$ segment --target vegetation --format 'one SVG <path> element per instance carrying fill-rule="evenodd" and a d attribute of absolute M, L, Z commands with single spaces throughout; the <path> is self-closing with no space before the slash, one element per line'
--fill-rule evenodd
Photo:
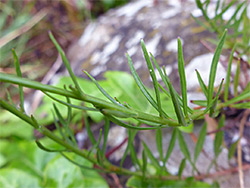
<path fill-rule="evenodd" d="M 102 187 L 108 186 L 98 173 L 112 173 L 130 176 L 127 182 L 127 187 L 188 187 L 210 187 L 211 185 L 197 180 L 200 173 L 196 167 L 196 162 L 202 150 L 207 130 L 207 124 L 203 125 L 192 157 L 181 132 L 190 130 L 195 120 L 203 119 L 205 115 L 219 118 L 219 125 L 215 135 L 214 144 L 214 158 L 210 166 L 216 165 L 216 160 L 223 148 L 223 133 L 222 128 L 225 120 L 224 109 L 229 108 L 243 109 L 250 108 L 250 83 L 245 84 L 243 89 L 238 92 L 239 80 L 239 71 L 244 71 L 240 65 L 245 64 L 250 65 L 249 55 L 249 47 L 250 33 L 247 14 L 247 1 L 238 4 L 235 13 L 229 21 L 225 22 L 222 18 L 224 12 L 230 7 L 234 5 L 234 1 L 228 5 L 217 2 L 215 18 L 208 18 L 207 11 L 209 0 L 202 3 L 197 0 L 197 5 L 201 10 L 207 22 L 199 22 L 209 29 L 218 33 L 219 38 L 210 69 L 209 82 L 207 86 L 202 79 L 202 75 L 197 71 L 197 78 L 206 101 L 194 100 L 193 103 L 199 105 L 199 109 L 191 109 L 188 105 L 185 69 L 181 40 L 177 38 L 178 48 L 178 65 L 181 88 L 181 96 L 177 93 L 164 69 L 160 68 L 152 54 L 148 52 L 142 39 L 141 45 L 148 70 L 153 82 L 153 89 L 149 89 L 144 85 L 136 72 L 129 54 L 127 54 L 128 62 L 134 81 L 130 75 L 123 73 L 110 72 L 106 72 L 107 81 L 96 81 L 89 73 L 85 72 L 93 82 L 77 78 L 72 71 L 69 63 L 62 49 L 50 31 L 49 36 L 62 58 L 64 64 L 68 71 L 70 77 L 62 79 L 58 86 L 47 85 L 22 77 L 19 59 L 14 49 L 12 51 L 17 75 L 12 75 L 0 72 L 0 81 L 18 85 L 20 105 L 15 105 L 10 96 L 6 99 L 0 98 L 0 106 L 20 119 L 11 119 L 12 126 L 17 127 L 17 122 L 21 119 L 46 137 L 35 141 L 40 150 L 32 143 L 27 147 L 21 146 L 17 148 L 11 147 L 9 142 L 1 142 L 1 152 L 10 158 L 17 159 L 12 155 L 21 156 L 24 163 L 13 161 L 9 167 L 1 170 L 0 186 L 11 186 L 33 187 L 48 186 L 67 187 L 90 186 Z M 111 163 L 106 157 L 106 145 L 111 121 L 115 124 L 126 128 L 128 135 L 128 144 L 121 162 L 118 166 Z M 39 111 L 52 109 L 49 117 L 44 120 L 38 114 L 30 115 L 25 113 L 23 87 L 42 91 L 46 96 L 53 100 L 40 107 Z M 136 155 L 134 139 L 138 131 L 149 130 L 155 129 L 156 141 L 159 158 L 156 158 L 145 142 L 142 141 L 143 149 L 141 156 Z M 92 149 L 79 149 L 72 124 L 83 117 L 91 144 Z M 214 87 L 217 67 L 223 47 L 231 50 L 226 81 L 222 79 L 219 88 Z M 171 174 L 165 165 L 172 153 L 177 139 L 184 158 L 179 165 L 178 174 Z M 96 121 L 104 120 L 104 127 L 99 130 L 99 136 L 96 140 L 90 126 L 87 116 Z M 167 148 L 167 152 L 163 153 L 162 132 L 164 128 L 173 130 L 171 140 Z M 20 125 L 15 134 L 17 139 L 25 137 L 31 140 L 32 129 L 27 128 L 26 125 Z M 122 166 L 127 154 L 130 154 L 135 171 L 129 170 Z M 238 58 L 237 71 L 232 84 L 230 80 L 232 60 Z M 187 162 L 191 164 L 193 171 L 193 177 L 184 177 L 182 173 Z M 53 120 L 57 131 L 52 131 L 43 125 L 47 121 Z M 159 72 L 164 85 L 160 84 L 156 79 L 155 67 Z M 230 150 L 229 159 L 231 159 L 237 145 L 233 144 Z M 0 155 L 0 164 L 6 164 L 4 155 Z M 237 19 L 237 14 L 242 7 L 241 17 Z M 14 176 L 18 177 L 14 183 L 9 181 Z M 7 121 L 12 116 L 6 115 L 4 110 L 4 116 Z M 238 26 L 243 22 L 243 30 Z M 217 27 L 217 21 L 222 25 Z M 230 90 L 233 85 L 234 93 Z M 15 169 L 20 167 L 23 171 Z M 23 179 L 29 179 L 23 183 Z M 8 130 L 4 134 L 8 135 Z"/>

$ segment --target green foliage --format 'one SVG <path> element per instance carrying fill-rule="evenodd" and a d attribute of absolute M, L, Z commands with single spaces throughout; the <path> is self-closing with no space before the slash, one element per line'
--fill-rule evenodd
<path fill-rule="evenodd" d="M 184 181 L 178 180 L 168 180 L 150 179 L 142 179 L 139 177 L 133 176 L 128 180 L 126 185 L 131 188 L 147 187 L 151 188 L 156 187 L 177 188 L 182 188 L 187 187 L 198 188 L 202 187 L 207 188 L 211 187 L 209 184 L 202 182 L 195 181 L 191 178 Z"/>
<path fill-rule="evenodd" d="M 0 183 L 1 187 L 67 187 L 71 186 L 76 187 L 87 187 L 91 186 L 98 187 L 109 187 L 99 174 L 95 171 L 86 169 L 82 169 L 79 167 L 74 165 L 66 159 L 59 154 L 46 152 L 38 148 L 33 142 L 27 141 L 12 142 L 2 141 L 0 143 L 0 151 L 2 155 L 6 160 L 4 164 L 6 168 L 0 169 L 0 176 L 1 174 Z M 82 158 L 75 155 L 70 155 L 66 154 L 79 163 L 88 167 L 92 167 L 92 164 L 88 161 Z M 48 143 L 45 145 L 50 145 L 50 148 L 53 144 L 50 140 L 46 139 L 41 139 Z M 15 181 L 13 181 L 13 177 L 15 177 Z"/>
<path fill-rule="evenodd" d="M 235 51 L 242 48 L 246 43 L 241 41 L 233 47 L 228 68 L 224 96 L 225 101 L 220 100 L 223 87 L 223 79 L 217 91 L 214 86 L 218 62 L 224 46 L 230 47 L 230 39 L 234 40 L 238 37 L 248 41 L 246 9 L 243 10 L 241 20 L 236 20 L 232 17 L 233 25 L 231 21 L 224 23 L 221 17 L 234 2 L 222 7 L 220 14 L 218 3 L 214 19 L 209 18 L 207 11 L 209 1 L 203 2 L 196 0 L 198 6 L 208 23 L 203 25 L 217 32 L 220 39 L 214 54 L 210 70 L 208 87 L 204 82 L 200 73 L 196 71 L 200 86 L 207 100 L 202 101 L 194 101 L 194 103 L 200 105 L 202 109 L 194 110 L 187 106 L 187 91 L 184 59 L 181 40 L 177 38 L 178 48 L 178 65 L 181 89 L 181 97 L 176 91 L 165 70 L 158 65 L 153 55 L 148 52 L 142 39 L 141 45 L 146 62 L 153 84 L 153 89 L 147 88 L 139 77 L 134 67 L 132 60 L 127 53 L 127 57 L 132 76 L 127 73 L 117 72 L 108 72 L 104 74 L 105 80 L 97 81 L 89 73 L 85 72 L 92 81 L 75 77 L 63 50 L 50 31 L 49 35 L 62 58 L 63 62 L 69 73 L 70 77 L 63 77 L 56 86 L 46 85 L 22 77 L 18 56 L 13 49 L 17 76 L 0 73 L 0 81 L 18 85 L 21 105 L 17 107 L 9 96 L 8 101 L 1 98 L 0 103 L 1 107 L 12 113 L 33 127 L 29 130 L 30 135 L 25 132 L 24 124 L 20 130 L 15 127 L 20 124 L 5 111 L 0 121 L 4 124 L 0 137 L 7 137 L 11 140 L 25 137 L 32 141 L 32 132 L 34 128 L 46 137 L 36 141 L 38 147 L 33 143 L 21 141 L 17 145 L 6 142 L 0 142 L 1 149 L 0 164 L 6 168 L 0 169 L 0 185 L 7 187 L 16 187 L 20 186 L 31 187 L 108 187 L 97 171 L 121 174 L 131 176 L 127 182 L 127 187 L 211 187 L 206 183 L 195 181 L 195 177 L 183 177 L 183 172 L 188 162 L 192 167 L 193 175 L 200 173 L 196 166 L 196 162 L 203 148 L 207 131 L 206 123 L 201 129 L 192 160 L 190 150 L 182 132 L 192 132 L 195 120 L 202 119 L 206 114 L 215 117 L 226 107 L 234 107 L 241 108 L 249 106 L 249 83 L 240 94 L 236 92 L 239 84 L 240 65 L 239 61 L 234 83 L 235 97 L 230 100 L 229 96 L 231 66 Z M 105 156 L 108 135 L 111 122 L 127 129 L 128 137 L 128 143 L 123 157 L 119 165 L 112 164 Z M 24 110 L 23 87 L 39 90 L 46 94 L 43 103 L 37 110 L 34 116 L 27 115 Z M 156 129 L 156 147 L 159 154 L 158 158 L 146 142 L 142 140 L 142 157 L 137 155 L 134 140 L 138 131 Z M 79 122 L 83 117 L 86 129 L 92 146 L 89 150 L 78 148 L 74 130 L 70 124 Z M 184 157 L 179 165 L 178 174 L 170 174 L 166 166 L 175 146 L 176 139 L 178 139 L 180 150 Z M 223 130 L 217 131 L 214 142 L 214 157 L 208 170 L 215 164 L 223 146 Z M 104 129 L 100 128 L 98 140 L 91 129 L 91 121 L 98 122 L 105 120 Z M 163 144 L 163 128 L 173 128 L 172 136 L 167 148 Z M 132 172 L 122 166 L 128 153 L 136 170 Z M 234 38 L 231 33 L 227 36 L 227 30 L 224 24 L 238 32 L 239 25 L 244 20 L 242 32 Z M 156 79 L 155 68 L 158 70 L 164 85 L 160 84 Z M 232 144 L 228 157 L 230 160 L 235 150 L 236 144 Z M 221 115 L 218 129 L 224 126 L 225 116 Z M 56 127 L 55 131 L 48 130 L 45 126 L 53 123 Z M 19 176 L 13 184 L 9 183 L 11 176 Z M 238 4 L 236 12 L 245 6 L 245 2 Z M 215 27 L 217 22 L 221 24 L 220 28 Z M 247 53 L 240 52 L 238 58 Z"/>

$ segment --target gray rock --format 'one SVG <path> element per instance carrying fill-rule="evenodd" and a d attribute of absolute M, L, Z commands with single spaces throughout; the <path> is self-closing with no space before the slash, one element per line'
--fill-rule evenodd
<path fill-rule="evenodd" d="M 83 69 L 88 71 L 93 76 L 98 79 L 101 78 L 103 73 L 108 70 L 113 70 L 130 71 L 125 54 L 127 52 L 131 57 L 135 67 L 143 81 L 149 86 L 150 81 L 142 51 L 140 45 L 140 39 L 144 39 L 148 51 L 152 53 L 160 65 L 166 67 L 166 70 L 177 89 L 179 84 L 177 70 L 177 37 L 181 37 L 183 46 L 186 65 L 196 57 L 209 52 L 199 41 L 212 35 L 196 23 L 190 15 L 193 10 L 193 14 L 197 11 L 193 2 L 180 3 L 179 1 L 159 1 L 155 6 L 152 0 L 145 0 L 132 2 L 120 8 L 116 9 L 110 11 L 93 22 L 89 23 L 79 41 L 73 45 L 68 54 L 68 56 L 72 64 L 74 72 L 81 77 L 85 76 L 82 72 Z M 206 65 L 203 59 L 202 64 Z"/>

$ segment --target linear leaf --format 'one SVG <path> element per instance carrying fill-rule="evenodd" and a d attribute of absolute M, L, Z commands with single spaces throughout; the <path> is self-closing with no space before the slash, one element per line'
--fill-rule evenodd
<path fill-rule="evenodd" d="M 159 114 L 161 118 L 163 115 L 162 109 L 161 106 L 160 94 L 157 80 L 155 73 L 154 68 L 148 53 L 144 42 L 145 41 L 141 40 L 141 45 L 143 52 L 147 65 L 150 75 L 152 79 L 155 92 L 158 108 Z"/>
<path fill-rule="evenodd" d="M 66 106 L 82 110 L 91 111 L 100 111 L 97 109 L 83 106 L 74 105 L 70 103 L 68 103 L 58 99 L 55 97 L 51 95 L 46 92 L 43 91 L 43 93 L 52 99 L 58 102 L 59 103 L 60 103 Z"/>
<path fill-rule="evenodd" d="M 237 146 L 240 139 L 239 139 L 232 144 L 231 145 L 229 149 L 228 155 L 228 159 L 229 161 L 232 157 L 233 156 L 234 156 L 236 149 Z"/>
<path fill-rule="evenodd" d="M 240 68 L 240 59 L 238 59 L 237 63 L 237 67 L 236 72 L 234 78 L 233 85 L 234 83 L 234 96 L 237 97 L 238 93 L 237 89 L 238 89 L 239 82 Z"/>
<path fill-rule="evenodd" d="M 183 56 L 183 52 L 182 47 L 181 40 L 182 39 L 178 38 L 178 69 L 180 78 L 181 88 L 182 97 L 183 103 L 183 108 L 184 114 L 187 118 L 188 113 L 187 115 L 187 87 L 186 80 L 185 69 L 185 65 Z"/>
<path fill-rule="evenodd" d="M 170 142 L 168 147 L 166 155 L 164 159 L 164 164 L 167 162 L 174 148 L 176 140 L 177 133 L 178 133 L 176 128 L 173 128 L 173 129 Z"/>
<path fill-rule="evenodd" d="M 146 150 L 143 150 L 142 155 L 142 160 L 143 164 L 142 167 L 143 177 L 145 177 L 147 168 L 147 157 L 145 151 Z"/>
<path fill-rule="evenodd" d="M 172 85 L 168 79 L 167 82 L 171 96 L 172 102 L 174 106 L 175 112 L 178 119 L 179 124 L 183 126 L 187 126 L 187 124 L 186 124 L 184 116 L 179 103 L 178 98 Z M 166 73 L 164 69 L 164 73 L 166 76 Z"/>
<path fill-rule="evenodd" d="M 218 92 L 217 91 L 215 98 L 212 100 L 211 105 L 210 103 L 207 107 L 207 109 L 210 109 L 209 115 L 212 116 L 215 111 L 218 99 L 219 99 L 219 95 L 222 89 L 223 84 L 224 80 L 223 78 L 222 80 L 219 87 Z"/>
<path fill-rule="evenodd" d="M 103 146 L 102 150 L 103 152 L 103 156 L 105 154 L 106 150 L 106 146 L 108 138 L 109 129 L 110 127 L 110 123 L 107 117 L 104 117 L 105 122 L 104 127 L 104 133 Z"/>
<path fill-rule="evenodd" d="M 62 59 L 64 64 L 68 71 L 73 82 L 74 82 L 75 86 L 80 93 L 83 93 L 78 83 L 75 75 L 72 70 L 69 62 L 65 55 L 64 51 L 62 49 L 54 37 L 51 31 L 49 31 L 49 36 L 55 46 L 56 46 L 57 50 L 61 56 Z"/>
<path fill-rule="evenodd" d="M 164 75 L 160 67 L 151 53 L 150 54 L 155 66 L 157 69 L 161 77 L 163 82 L 168 90 L 169 90 L 168 83 L 167 85 L 167 80 L 169 80 L 168 76 L 166 74 Z M 170 93 L 164 88 L 159 84 L 158 84 L 162 91 L 169 97 L 171 97 Z M 183 102 L 181 98 L 177 92 L 175 91 L 176 94 L 181 105 L 182 106 L 183 106 Z M 188 107 L 188 112 L 192 114 L 193 112 L 193 110 L 192 109 Z M 165 69 L 164 66 L 163 68 Z"/>
<path fill-rule="evenodd" d="M 224 90 L 224 100 L 227 101 L 228 99 L 229 90 L 230 82 L 231 69 L 232 65 L 233 57 L 235 50 L 235 49 L 237 45 L 236 43 L 235 43 L 231 52 L 229 61 L 227 71 L 226 80 Z"/>
<path fill-rule="evenodd" d="M 120 163 L 120 167 L 122 167 L 125 160 L 127 156 L 128 152 L 131 147 L 134 147 L 130 145 L 133 144 L 133 141 L 138 131 L 138 130 L 131 131 L 130 129 L 127 129 L 128 133 L 128 143 L 125 151 L 122 158 Z M 136 165 L 136 161 L 134 161 L 135 163 Z"/>
<path fill-rule="evenodd" d="M 158 129 L 156 129 L 156 136 L 155 134 L 156 138 L 156 145 L 160 156 L 160 160 L 163 161 L 163 157 L 162 142 L 162 129 L 160 128 Z"/>
<path fill-rule="evenodd" d="M 181 178 L 182 174 L 183 171 L 186 165 L 186 159 L 185 158 L 183 159 L 182 160 L 179 167 L 178 173 L 178 177 Z"/>
<path fill-rule="evenodd" d="M 227 32 L 227 29 L 226 29 L 223 34 L 215 51 L 212 62 L 210 70 L 209 78 L 208 89 L 208 97 L 207 104 L 209 105 L 211 102 L 213 98 L 214 85 L 215 79 L 217 68 L 217 67 L 219 60 L 220 56 L 225 40 Z"/>
<path fill-rule="evenodd" d="M 202 79 L 200 74 L 197 69 L 195 70 L 196 72 L 199 83 L 200 86 L 202 90 L 206 97 L 207 99 L 208 97 L 208 91 L 207 87 Z"/>
<path fill-rule="evenodd" d="M 138 165 L 141 170 L 142 168 L 142 166 L 140 162 L 139 161 L 138 157 L 137 156 L 137 152 L 136 154 L 135 148 L 133 143 L 133 139 L 131 138 L 134 138 L 137 132 L 138 131 L 133 130 L 129 129 L 131 130 L 128 130 L 129 136 L 129 140 L 130 138 L 129 143 L 130 143 L 129 145 L 129 149 L 131 157 L 131 159 L 134 165 Z"/>
<path fill-rule="evenodd" d="M 93 146 L 94 145 L 96 144 L 96 140 L 93 133 L 92 133 L 88 119 L 88 117 L 86 113 L 84 111 L 83 115 L 85 126 L 88 136 Z"/>
<path fill-rule="evenodd" d="M 192 163 L 190 155 L 190 153 L 187 146 L 182 134 L 181 131 L 178 130 L 178 138 L 180 149 L 183 154 L 187 160 L 191 163 Z"/>
<path fill-rule="evenodd" d="M 143 140 L 142 142 L 144 150 L 149 158 L 154 167 L 156 167 L 159 171 L 161 168 L 161 167 L 158 161 L 154 156 L 152 152 L 145 143 Z"/>
<path fill-rule="evenodd" d="M 129 55 L 127 54 L 126 53 L 128 61 L 131 72 L 138 86 L 143 94 L 153 107 L 158 111 L 158 107 L 157 104 L 153 98 L 150 94 L 146 89 L 138 75 L 134 67 L 131 59 Z"/>
<path fill-rule="evenodd" d="M 20 65 L 19 58 L 18 58 L 16 53 L 14 49 L 12 49 L 13 56 L 14 58 L 14 62 L 16 70 L 17 76 L 21 78 L 22 78 L 22 75 Z M 19 87 L 19 93 L 20 103 L 20 107 L 23 113 L 25 111 L 24 108 L 24 97 L 23 88 L 20 84 L 18 87 Z"/>
<path fill-rule="evenodd" d="M 77 144 L 73 141 L 74 139 L 70 137 L 72 136 L 74 137 L 72 132 L 70 128 L 69 129 L 69 124 L 66 123 L 68 122 L 66 122 L 58 109 L 54 103 L 53 105 L 54 109 L 56 113 L 56 115 L 58 118 L 60 122 L 63 126 L 64 130 L 66 134 L 65 136 L 64 134 L 64 139 L 68 141 L 67 142 L 74 145 L 75 144 Z"/>
<path fill-rule="evenodd" d="M 194 162 L 195 164 L 197 160 L 199 155 L 203 148 L 204 142 L 206 137 L 207 131 L 207 124 L 205 123 L 201 129 L 200 132 L 197 143 L 196 144 L 194 155 Z"/>
<path fill-rule="evenodd" d="M 90 75 L 87 71 L 83 71 L 95 84 L 97 87 L 105 97 L 106 97 L 113 103 L 117 105 L 122 106 L 121 104 L 120 104 L 106 92 L 99 84 L 95 79 L 95 78 Z"/>
<path fill-rule="evenodd" d="M 160 127 L 139 127 L 130 125 L 125 123 L 110 115 L 106 114 L 104 115 L 111 121 L 116 124 L 125 128 L 131 129 L 144 130 L 158 129 Z"/>
<path fill-rule="evenodd" d="M 49 149 L 44 146 L 37 140 L 35 141 L 38 147 L 43 150 L 47 152 L 57 152 L 68 151 L 65 149 L 58 150 L 57 148 L 57 150 L 53 149 Z"/>

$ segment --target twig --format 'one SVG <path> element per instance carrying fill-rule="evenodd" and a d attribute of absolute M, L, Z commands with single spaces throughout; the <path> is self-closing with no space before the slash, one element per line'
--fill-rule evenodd
<path fill-rule="evenodd" d="M 123 188 L 123 187 L 120 182 L 118 177 L 115 173 L 111 173 L 110 175 L 113 179 L 116 187 L 119 188 Z"/>
<path fill-rule="evenodd" d="M 9 42 L 21 35 L 29 30 L 41 20 L 47 15 L 48 11 L 48 9 L 43 9 L 40 11 L 27 22 L 24 25 L 17 29 L 9 33 L 1 38 L 0 39 L 0 48 L 2 47 Z"/>
<path fill-rule="evenodd" d="M 239 168 L 238 169 L 239 175 L 240 187 L 243 188 L 244 188 L 244 181 L 243 176 L 244 178 L 242 167 L 242 152 L 241 143 L 239 140 L 237 150 L 237 159 Z M 240 122 L 240 130 L 239 132 L 240 136 L 240 140 L 243 136 L 244 126 L 248 116 L 250 113 L 250 109 L 249 109 L 245 111 L 242 119 Z"/>

